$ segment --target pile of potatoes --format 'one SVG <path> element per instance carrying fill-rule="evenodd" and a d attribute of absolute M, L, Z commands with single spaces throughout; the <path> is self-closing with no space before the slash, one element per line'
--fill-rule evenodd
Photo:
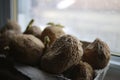
<path fill-rule="evenodd" d="M 2 54 L 6 55 L 6 58 L 10 58 L 14 61 L 18 63 L 34 66 L 36 66 L 40 69 L 47 72 L 51 74 L 62 74 L 66 77 L 72 80 L 93 80 L 95 76 L 95 74 L 94 70 L 98 69 L 97 70 L 105 68 L 109 62 L 110 58 L 110 50 L 107 44 L 101 40 L 97 38 L 92 42 L 88 42 L 79 40 L 78 38 L 72 35 L 66 34 L 63 30 L 63 26 L 59 24 L 49 23 L 48 22 L 48 26 L 42 31 L 39 26 L 34 26 L 31 24 L 35 21 L 33 20 L 31 20 L 26 29 L 24 32 L 21 32 L 20 26 L 14 21 L 8 20 L 8 22 L 1 28 L 0 33 L 0 54 Z"/>

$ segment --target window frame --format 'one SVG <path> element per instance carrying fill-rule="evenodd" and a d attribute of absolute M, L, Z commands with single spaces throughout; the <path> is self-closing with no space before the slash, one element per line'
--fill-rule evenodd
<path fill-rule="evenodd" d="M 10 0 L 0 0 L 0 18 L 1 16 L 0 21 L 0 28 L 5 24 L 7 20 L 5 19 L 10 19 L 11 18 L 10 15 L 11 17 L 10 8 Z"/>
<path fill-rule="evenodd" d="M 18 13 L 18 5 L 17 7 L 18 3 L 18 0 L 10 0 L 10 4 L 11 12 L 10 11 L 11 15 L 11 19 L 17 21 L 18 19 L 17 15 Z"/>

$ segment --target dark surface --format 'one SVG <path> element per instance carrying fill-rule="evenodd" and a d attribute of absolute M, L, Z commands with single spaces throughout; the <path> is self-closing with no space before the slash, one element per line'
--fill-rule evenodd
<path fill-rule="evenodd" d="M 20 72 L 16 69 L 14 67 L 14 63 L 12 63 L 12 61 L 8 59 L 7 59 L 4 57 L 0 57 L 0 80 L 30 80 L 30 78 Z"/>

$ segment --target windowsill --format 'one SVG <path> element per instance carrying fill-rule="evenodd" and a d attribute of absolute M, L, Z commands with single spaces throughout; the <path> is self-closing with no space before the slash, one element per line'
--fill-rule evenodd
<path fill-rule="evenodd" d="M 116 52 L 111 52 L 111 55 L 120 57 L 120 53 Z"/>
<path fill-rule="evenodd" d="M 120 64 L 120 57 L 116 56 L 111 56 L 110 64 L 112 68 L 113 67 L 119 68 Z"/>
<path fill-rule="evenodd" d="M 114 56 L 112 55 L 111 57 L 109 70 L 108 70 L 106 75 L 104 79 L 105 80 L 119 80 L 120 68 L 120 57 L 116 56 Z"/>

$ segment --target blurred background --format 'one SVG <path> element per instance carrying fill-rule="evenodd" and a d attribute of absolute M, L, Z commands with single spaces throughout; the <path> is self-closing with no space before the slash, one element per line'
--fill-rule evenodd
<path fill-rule="evenodd" d="M 119 80 L 120 76 L 119 77 L 120 71 L 120 46 L 120 0 L 0 0 L 0 27 L 2 27 L 5 23 L 7 19 L 11 19 L 15 20 L 21 25 L 22 29 L 23 32 L 31 19 L 34 19 L 35 21 L 34 25 L 36 25 L 43 29 L 48 25 L 45 25 L 49 22 L 52 22 L 62 24 L 66 33 L 71 34 L 76 36 L 81 40 L 89 41 L 91 42 L 95 40 L 97 38 L 99 38 L 107 43 L 110 47 L 112 56 L 110 63 L 113 65 L 111 65 L 105 80 Z"/>
<path fill-rule="evenodd" d="M 63 25 L 64 25 L 66 33 L 72 34 L 76 36 L 81 40 L 89 41 L 93 41 L 95 38 L 99 38 L 108 43 L 110 47 L 112 52 L 119 53 L 120 53 L 120 13 L 120 0 L 18 0 L 18 12 L 17 19 L 19 23 L 22 27 L 22 30 L 24 30 L 29 22 L 32 18 L 35 19 L 35 25 L 37 25 L 41 27 L 43 29 L 49 21 L 50 22 L 59 23 Z"/>

